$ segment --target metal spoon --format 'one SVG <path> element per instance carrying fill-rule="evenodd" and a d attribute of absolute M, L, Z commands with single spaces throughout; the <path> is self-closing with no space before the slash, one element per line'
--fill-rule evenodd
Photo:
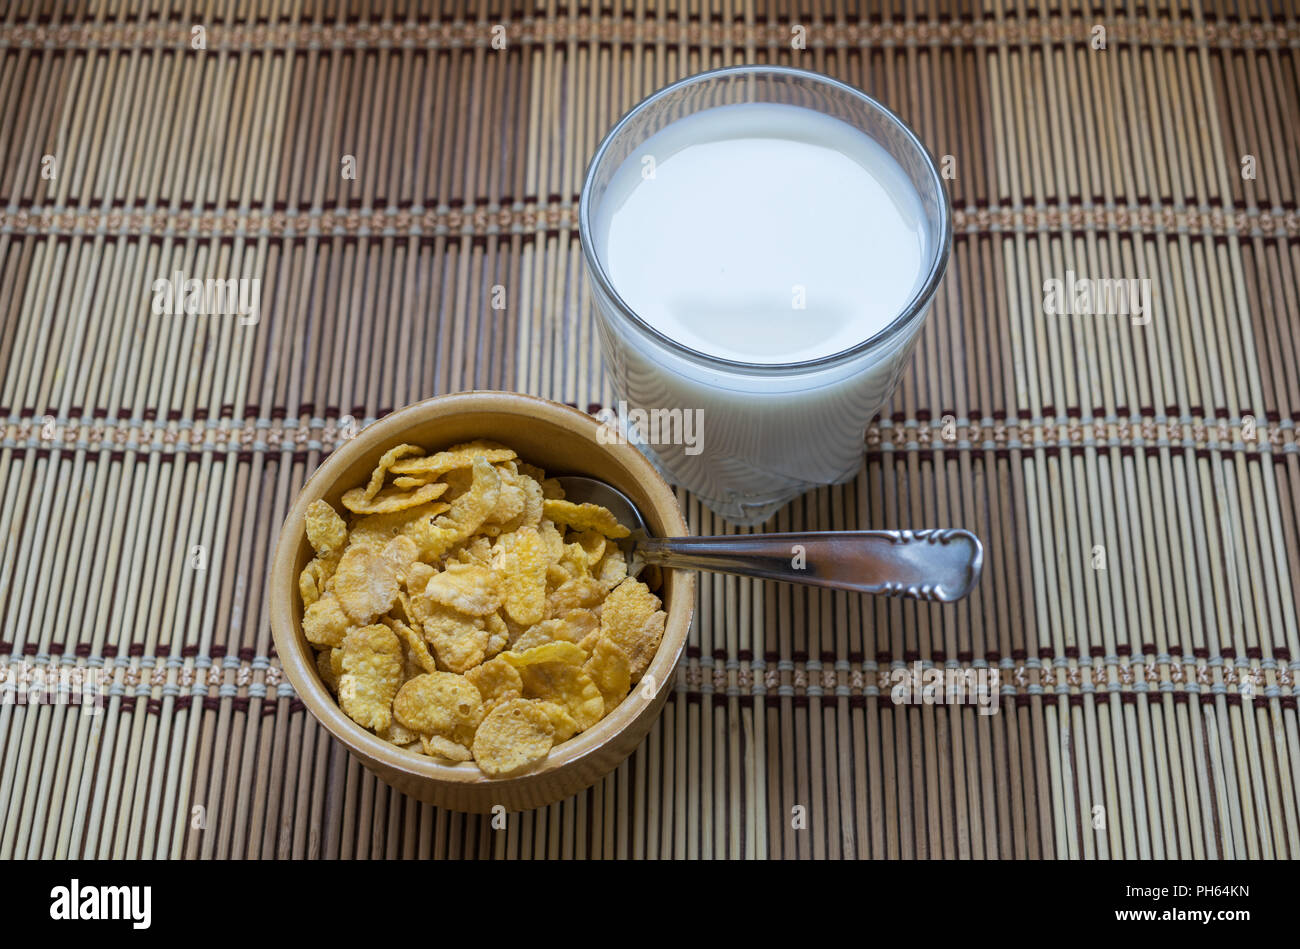
<path fill-rule="evenodd" d="M 652 538 L 638 509 L 625 495 L 604 482 L 587 477 L 567 476 L 558 478 L 567 499 L 576 503 L 592 502 L 608 509 L 633 530 L 630 536 L 618 542 L 628 560 L 629 574 L 635 576 L 647 565 L 741 575 L 886 596 L 906 596 L 922 600 L 950 602 L 968 595 L 980 577 L 983 553 L 980 540 L 968 530 L 958 529 L 745 534 L 709 537 Z"/>

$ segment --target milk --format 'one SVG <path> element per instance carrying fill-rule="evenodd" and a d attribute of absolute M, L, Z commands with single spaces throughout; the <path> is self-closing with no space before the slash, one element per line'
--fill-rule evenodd
<path fill-rule="evenodd" d="M 597 194 L 587 194 L 591 227 L 583 236 L 607 280 L 592 279 L 607 366 L 620 396 L 635 410 L 694 413 L 703 421 L 694 453 L 672 438 L 641 447 L 669 479 L 694 491 L 708 506 L 738 523 L 758 523 L 805 489 L 852 479 L 860 467 L 865 427 L 896 385 L 923 319 L 938 254 L 933 195 L 929 217 L 913 182 L 884 147 L 852 125 L 812 109 L 766 101 L 710 107 L 676 119 L 629 151 Z"/>
<path fill-rule="evenodd" d="M 878 333 L 902 312 L 920 285 L 927 237 L 921 204 L 900 167 L 879 144 L 840 120 L 795 106 L 758 103 L 718 107 L 677 120 L 651 139 L 616 173 L 596 220 L 599 251 L 616 290 L 633 311 L 665 335 L 696 351 L 735 361 L 771 364 L 817 359 L 849 348 Z"/>

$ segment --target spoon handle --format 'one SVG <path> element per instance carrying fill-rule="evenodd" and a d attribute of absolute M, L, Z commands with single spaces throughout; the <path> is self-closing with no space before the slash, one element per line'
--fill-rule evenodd
<path fill-rule="evenodd" d="M 637 540 L 637 552 L 645 563 L 806 584 L 835 589 L 948 603 L 966 596 L 978 581 L 982 566 L 982 546 L 977 536 L 961 528 L 912 531 L 881 531 L 750 534 L 708 537 L 644 538 Z"/>

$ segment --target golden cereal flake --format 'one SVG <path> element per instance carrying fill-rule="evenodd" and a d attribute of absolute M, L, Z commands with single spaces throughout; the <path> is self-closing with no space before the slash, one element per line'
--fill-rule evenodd
<path fill-rule="evenodd" d="M 574 609 L 595 607 L 602 602 L 608 588 L 600 582 L 590 577 L 576 577 L 567 580 L 555 588 L 547 597 L 549 614 L 553 616 L 563 615 Z"/>
<path fill-rule="evenodd" d="M 451 508 L 445 501 L 438 500 L 405 510 L 386 514 L 373 514 L 354 517 L 349 537 L 351 546 L 361 546 L 370 545 L 382 547 L 394 537 L 401 535 L 414 536 L 417 531 Z"/>
<path fill-rule="evenodd" d="M 631 682 L 636 683 L 652 660 L 662 638 L 666 616 L 660 608 L 661 602 L 643 582 L 629 578 L 617 586 L 604 601 L 601 616 L 601 633 L 623 650 L 629 658 Z"/>
<path fill-rule="evenodd" d="M 519 670 L 523 685 L 523 696 L 556 703 L 564 708 L 577 724 L 579 731 L 589 728 L 602 718 L 605 712 L 605 700 L 599 688 L 589 675 L 579 666 L 567 661 L 530 662 Z"/>
<path fill-rule="evenodd" d="M 546 475 L 544 469 L 524 461 L 520 460 L 516 460 L 516 472 L 521 475 L 539 484 L 546 479 Z"/>
<path fill-rule="evenodd" d="M 326 593 L 306 609 L 303 618 L 303 632 L 307 640 L 316 646 L 337 646 L 342 643 L 351 623 L 334 594 Z"/>
<path fill-rule="evenodd" d="M 569 542 L 577 544 L 582 550 L 585 555 L 588 567 L 594 567 L 603 557 L 607 549 L 612 549 L 614 545 L 608 543 L 604 535 L 597 531 L 591 530 L 585 530 L 570 536 Z"/>
<path fill-rule="evenodd" d="M 473 757 L 483 772 L 490 777 L 502 777 L 522 772 L 545 758 L 553 743 L 553 728 L 547 715 L 536 703 L 523 699 L 512 699 L 499 705 L 490 712 L 476 731 L 472 746 Z"/>
<path fill-rule="evenodd" d="M 452 736 L 477 727 L 481 718 L 482 696 L 474 684 L 464 676 L 445 672 L 433 672 L 417 676 L 401 686 L 392 703 L 393 714 L 401 724 L 420 733 Z"/>
<path fill-rule="evenodd" d="M 539 528 L 539 534 L 546 548 L 546 555 L 548 563 L 558 563 L 564 555 L 564 545 L 561 532 L 551 520 L 543 520 Z"/>
<path fill-rule="evenodd" d="M 346 615 L 358 625 L 365 625 L 389 611 L 398 596 L 398 580 L 396 572 L 380 551 L 368 546 L 354 546 L 346 550 L 330 582 L 330 587 Z"/>
<path fill-rule="evenodd" d="M 396 463 L 390 468 L 394 474 L 439 477 L 449 472 L 472 467 L 477 459 L 481 457 L 491 464 L 510 461 L 516 457 L 513 450 L 486 442 L 473 442 L 443 451 L 427 457 L 408 459 Z"/>
<path fill-rule="evenodd" d="M 497 542 L 498 558 L 497 563 L 503 586 L 503 603 L 506 614 L 515 622 L 527 626 L 543 621 L 546 611 L 546 590 L 547 548 L 535 527 L 523 527 L 516 531 L 502 536 Z"/>
<path fill-rule="evenodd" d="M 418 549 L 414 541 L 405 536 L 398 536 L 389 541 L 382 549 L 381 553 L 384 558 L 392 567 L 400 583 L 404 584 L 409 570 L 417 563 Z"/>
<path fill-rule="evenodd" d="M 409 567 L 404 581 L 407 591 L 411 595 L 417 595 L 423 593 L 428 581 L 438 570 L 433 566 L 417 561 Z"/>
<path fill-rule="evenodd" d="M 421 735 L 420 740 L 420 747 L 424 754 L 454 762 L 464 762 L 471 761 L 473 756 L 469 748 L 458 742 L 439 735 Z"/>
<path fill-rule="evenodd" d="M 388 450 L 379 461 L 361 495 L 366 502 L 372 499 L 380 492 L 387 473 L 393 464 L 400 459 L 415 455 L 424 455 L 424 450 L 418 446 L 410 444 L 403 444 Z"/>
<path fill-rule="evenodd" d="M 629 536 L 630 530 L 618 522 L 614 514 L 607 509 L 591 503 L 578 504 L 560 499 L 547 499 L 544 503 L 544 516 L 550 520 L 577 530 L 595 530 L 607 537 L 617 539 Z"/>
<path fill-rule="evenodd" d="M 389 725 L 379 736 L 396 745 L 406 747 L 414 743 L 419 743 L 421 736 L 416 732 L 407 728 L 394 720 Z"/>
<path fill-rule="evenodd" d="M 529 628 L 512 644 L 513 651 L 521 652 L 533 647 L 557 640 L 579 643 L 590 633 L 598 628 L 599 618 L 590 610 L 578 608 L 568 611 L 562 616 L 543 621 Z"/>
<path fill-rule="evenodd" d="M 589 562 L 586 551 L 577 543 L 566 543 L 564 549 L 559 566 L 565 570 L 569 579 L 578 579 L 590 577 Z"/>
<path fill-rule="evenodd" d="M 308 506 L 305 516 L 307 538 L 319 557 L 328 560 L 337 560 L 347 544 L 348 535 L 345 521 L 330 504 L 322 499 L 317 499 Z"/>
<path fill-rule="evenodd" d="M 587 659 L 587 655 L 577 644 L 565 641 L 554 641 L 521 651 L 504 652 L 501 657 L 519 669 L 535 664 L 554 662 L 568 663 L 580 667 Z"/>
<path fill-rule="evenodd" d="M 435 482 L 422 485 L 414 490 L 388 489 L 372 497 L 365 497 L 363 488 L 355 488 L 345 492 L 341 500 L 342 505 L 355 514 L 370 515 L 395 513 L 407 510 L 435 500 L 447 491 L 448 486 L 443 483 Z"/>
<path fill-rule="evenodd" d="M 484 616 L 497 611 L 503 601 L 497 574 L 485 566 L 451 563 L 442 572 L 434 575 L 427 583 L 422 595 L 432 601 L 472 616 Z"/>
<path fill-rule="evenodd" d="M 594 653 L 596 644 L 600 638 L 600 631 L 598 627 L 587 634 L 578 644 L 589 657 Z"/>
<path fill-rule="evenodd" d="M 406 649 L 406 655 L 413 663 L 425 672 L 437 672 L 436 662 L 429 652 L 428 647 L 423 637 L 408 625 L 400 620 L 389 617 L 382 621 L 398 635 Z"/>
<path fill-rule="evenodd" d="M 492 559 L 491 539 L 484 535 L 475 535 L 446 555 L 446 561 L 469 565 L 490 566 Z"/>
<path fill-rule="evenodd" d="M 599 563 L 594 566 L 592 573 L 595 578 L 612 589 L 628 576 L 626 559 L 622 550 L 615 546 L 609 545 Z"/>
<path fill-rule="evenodd" d="M 453 672 L 462 673 L 481 663 L 485 658 L 489 637 L 488 631 L 481 626 L 482 622 L 420 595 L 412 599 L 412 607 L 421 625 L 424 637 L 432 647 L 439 662 Z"/>
<path fill-rule="evenodd" d="M 330 648 L 324 648 L 317 651 L 316 656 L 316 664 L 318 673 L 322 680 L 332 693 L 338 694 L 338 675 L 335 669 L 331 654 L 335 650 Z"/>
<path fill-rule="evenodd" d="M 591 655 L 583 668 L 599 689 L 604 699 L 604 714 L 609 714 L 628 694 L 631 684 L 631 665 L 627 653 L 607 637 L 599 636 L 593 644 Z"/>
<path fill-rule="evenodd" d="M 451 471 L 442 476 L 440 480 L 448 485 L 449 489 L 444 498 L 449 501 L 454 501 L 469 491 L 473 484 L 474 474 L 472 467 L 468 467 Z"/>
<path fill-rule="evenodd" d="M 333 563 L 328 564 L 318 557 L 310 561 L 300 574 L 299 581 L 299 589 L 304 608 L 309 607 L 319 599 L 329 576 L 333 571 Z"/>
<path fill-rule="evenodd" d="M 343 641 L 342 672 L 339 682 L 339 702 L 345 713 L 360 725 L 379 732 L 387 728 L 392 720 L 392 704 L 401 681 L 403 660 L 401 645 L 396 635 L 385 626 L 376 624 L 352 629 Z"/>
<path fill-rule="evenodd" d="M 485 524 L 500 525 L 508 525 L 523 515 L 526 503 L 525 489 L 518 483 L 521 479 L 508 471 L 499 470 L 500 485 L 496 504 L 485 520 Z"/>
<path fill-rule="evenodd" d="M 483 663 L 465 673 L 465 677 L 477 687 L 482 696 L 485 710 L 489 710 L 502 702 L 522 696 L 523 684 L 518 670 L 506 658 L 498 656 Z"/>
<path fill-rule="evenodd" d="M 546 715 L 551 725 L 553 732 L 553 745 L 561 743 L 574 735 L 580 730 L 578 724 L 565 707 L 553 701 L 537 700 L 537 705 Z"/>
<path fill-rule="evenodd" d="M 455 499 L 447 513 L 432 523 L 418 525 L 410 534 L 419 546 L 422 559 L 428 561 L 440 557 L 457 544 L 465 540 L 475 533 L 495 506 L 499 490 L 500 479 L 496 469 L 481 456 L 473 461 L 473 478 L 469 490 Z"/>
<path fill-rule="evenodd" d="M 531 478 L 520 475 L 518 483 L 524 493 L 524 508 L 519 520 L 519 526 L 537 527 L 541 524 L 544 512 L 544 496 L 540 484 Z"/>
<path fill-rule="evenodd" d="M 499 612 L 488 615 L 485 619 L 485 628 L 489 635 L 488 641 L 485 647 L 485 659 L 490 659 L 509 647 L 509 627 Z"/>
<path fill-rule="evenodd" d="M 405 490 L 415 489 L 432 482 L 432 478 L 425 476 L 396 476 L 392 482 L 392 487 Z"/>

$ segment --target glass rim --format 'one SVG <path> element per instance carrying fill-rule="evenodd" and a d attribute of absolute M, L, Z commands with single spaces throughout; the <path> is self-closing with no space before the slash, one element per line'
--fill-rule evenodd
<path fill-rule="evenodd" d="M 691 75 L 659 89 L 627 111 L 602 140 L 587 168 L 579 200 L 579 236 L 590 273 L 599 287 L 633 324 L 678 354 L 716 368 L 742 370 L 746 372 L 773 375 L 825 368 L 845 363 L 890 341 L 926 310 L 946 270 L 952 243 L 951 202 L 932 154 L 903 120 L 893 111 L 858 88 L 821 73 L 795 67 L 749 64 L 719 68 Z M 748 75 L 783 75 L 823 84 L 850 95 L 894 125 L 909 144 L 922 156 L 941 208 L 939 228 L 925 280 L 898 315 L 873 335 L 844 349 L 815 359 L 778 363 L 754 363 L 715 356 L 687 346 L 661 332 L 641 317 L 618 293 L 596 251 L 592 235 L 590 196 L 596 174 L 616 138 L 637 115 L 674 92 L 690 86 L 728 76 Z"/>

